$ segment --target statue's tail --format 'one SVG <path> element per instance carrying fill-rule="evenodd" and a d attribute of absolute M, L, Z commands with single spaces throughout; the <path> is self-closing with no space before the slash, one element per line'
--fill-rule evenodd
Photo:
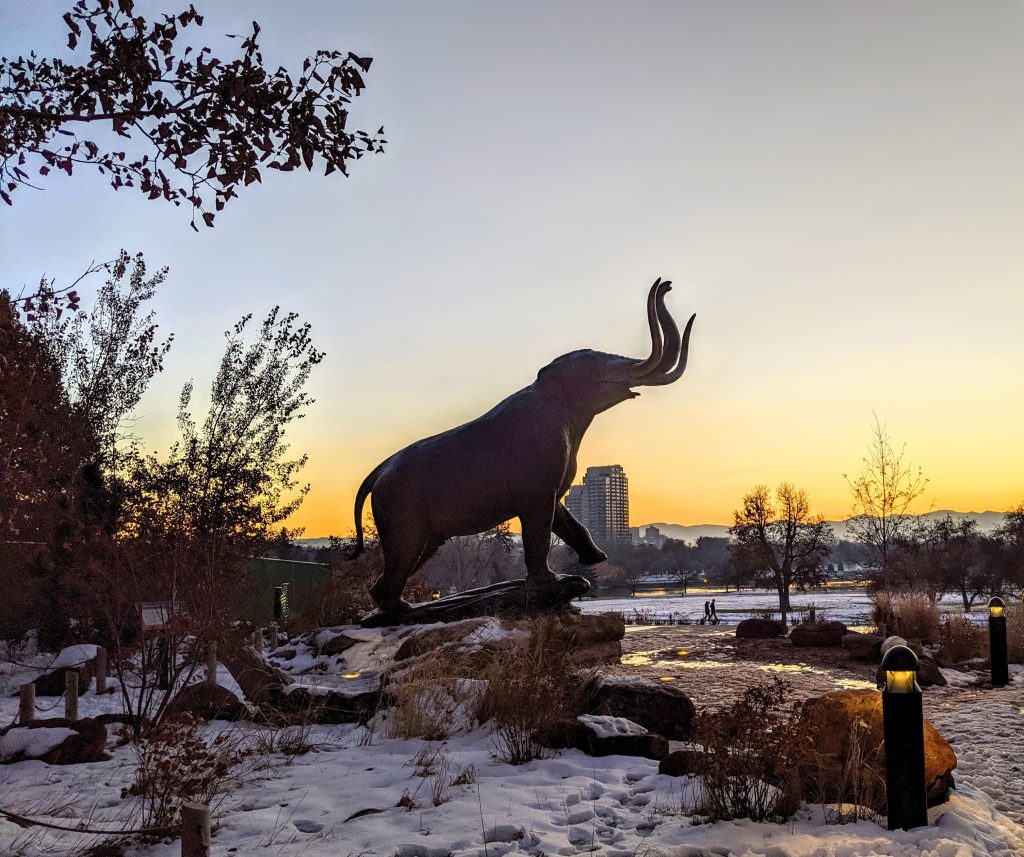
<path fill-rule="evenodd" d="M 362 520 L 362 514 L 363 506 L 367 496 L 371 493 L 376 482 L 386 463 L 386 460 L 376 467 L 363 481 L 358 490 L 355 501 L 354 512 L 356 535 L 356 544 L 346 558 L 350 561 L 355 559 L 364 551 L 364 538 Z"/>

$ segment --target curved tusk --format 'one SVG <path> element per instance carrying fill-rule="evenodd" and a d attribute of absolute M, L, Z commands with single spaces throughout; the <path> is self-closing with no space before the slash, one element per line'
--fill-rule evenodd
<path fill-rule="evenodd" d="M 640 377 L 652 371 L 662 361 L 664 351 L 662 330 L 659 321 L 659 317 L 663 308 L 664 296 L 671 288 L 671 281 L 662 282 L 660 276 L 650 288 L 647 304 L 648 320 L 651 334 L 652 348 L 651 355 L 643 361 L 638 361 L 636 366 L 630 370 L 630 374 L 635 377 Z"/>
<path fill-rule="evenodd" d="M 689 340 L 692 326 L 697 314 L 693 314 L 688 321 L 684 330 L 677 364 L 672 370 L 658 376 L 649 376 L 641 382 L 645 385 L 662 385 L 671 383 L 677 380 L 684 372 L 687 364 Z"/>

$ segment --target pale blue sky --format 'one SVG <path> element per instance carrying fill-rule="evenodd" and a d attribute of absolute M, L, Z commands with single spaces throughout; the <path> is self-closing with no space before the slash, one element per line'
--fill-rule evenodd
<path fill-rule="evenodd" d="M 388 153 L 355 163 L 350 177 L 269 173 L 218 216 L 217 229 L 192 233 L 185 210 L 108 189 L 98 177 L 49 178 L 44 192 L 18 190 L 15 209 L 0 210 L 0 283 L 16 289 L 46 273 L 64 279 L 124 247 L 172 270 L 157 304 L 161 324 L 177 336 L 166 370 L 144 402 L 138 432 L 162 449 L 170 436 L 177 391 L 190 376 L 205 390 L 222 349 L 220 333 L 240 315 L 279 303 L 313 321 L 315 342 L 329 354 L 312 381 L 318 402 L 294 440 L 313 454 L 307 476 L 315 486 L 303 518 L 312 535 L 348 529 L 353 490 L 367 470 L 403 444 L 476 415 L 532 378 L 548 359 L 579 346 L 641 354 L 645 346 L 644 295 L 659 274 L 677 283 L 669 301 L 680 317 L 698 311 L 690 367 L 683 380 L 599 417 L 584 446 L 581 465 L 621 462 L 631 477 L 635 520 L 726 521 L 744 491 L 758 481 L 795 480 L 831 518 L 849 511 L 843 473 L 856 468 L 874 407 L 931 475 L 939 505 L 1000 507 L 1024 499 L 1020 379 L 1024 361 L 1024 175 L 1024 4 L 1019 2 L 385 3 L 197 1 L 209 43 L 259 20 L 267 63 L 295 68 L 318 47 L 333 47 L 375 57 L 353 124 L 387 129 Z M 63 2 L 0 2 L 0 54 L 64 49 Z"/>

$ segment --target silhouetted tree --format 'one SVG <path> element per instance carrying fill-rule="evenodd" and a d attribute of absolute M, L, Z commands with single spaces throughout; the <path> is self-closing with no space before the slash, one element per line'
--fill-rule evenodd
<path fill-rule="evenodd" d="M 823 578 L 824 566 L 833 536 L 831 526 L 819 515 L 813 515 L 806 492 L 788 483 L 783 483 L 776 489 L 774 499 L 767 486 L 759 485 L 743 498 L 743 508 L 734 513 L 732 559 L 734 566 L 753 576 L 756 583 L 767 588 L 773 588 L 778 592 L 780 611 L 784 614 L 791 611 L 789 593 L 790 586 L 801 588 L 819 584 Z"/>
<path fill-rule="evenodd" d="M 241 55 L 234 58 L 216 56 L 211 48 L 180 44 L 186 29 L 203 26 L 203 17 L 193 6 L 149 21 L 136 11 L 133 0 L 78 0 L 63 17 L 71 51 L 85 45 L 88 55 L 82 64 L 30 54 L 0 61 L 0 199 L 11 206 L 13 190 L 57 169 L 71 176 L 76 166 L 97 169 L 115 189 L 134 188 L 148 197 L 191 206 L 193 229 L 197 212 L 207 226 L 242 186 L 261 181 L 261 169 L 288 171 L 322 161 L 326 171 L 347 174 L 349 162 L 384 148 L 383 128 L 374 133 L 348 129 L 348 104 L 365 89 L 363 78 L 373 60 L 337 50 L 321 50 L 305 60 L 297 79 L 284 68 L 267 69 L 258 43 L 259 23 L 240 42 Z M 110 132 L 128 143 L 124 150 L 110 146 Z"/>
<path fill-rule="evenodd" d="M 868 563 L 875 571 L 875 583 L 888 589 L 891 556 L 897 543 L 907 539 L 915 522 L 914 516 L 910 514 L 910 508 L 914 501 L 924 493 L 928 481 L 919 467 L 917 471 L 904 461 L 904 448 L 895 449 L 884 424 L 874 415 L 871 443 L 860 474 L 852 479 L 844 474 L 853 496 L 853 512 L 848 524 L 850 533 L 855 540 L 865 545 Z"/>

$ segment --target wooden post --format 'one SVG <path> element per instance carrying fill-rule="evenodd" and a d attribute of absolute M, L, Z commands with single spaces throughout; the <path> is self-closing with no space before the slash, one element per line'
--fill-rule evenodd
<path fill-rule="evenodd" d="M 33 721 L 35 717 L 35 693 L 36 689 L 34 683 L 27 683 L 21 687 L 20 691 L 19 712 L 18 723 L 27 723 Z"/>
<path fill-rule="evenodd" d="M 107 652 L 104 647 L 98 647 L 94 663 L 95 681 L 95 695 L 101 695 L 106 694 L 107 690 L 108 664 Z"/>
<path fill-rule="evenodd" d="M 207 643 L 206 650 L 206 661 L 207 683 L 217 685 L 217 668 L 218 664 L 217 647 L 217 643 L 214 639 Z"/>
<path fill-rule="evenodd" d="M 262 654 L 263 646 L 263 627 L 258 627 L 254 630 L 253 637 L 253 646 L 259 654 Z"/>
<path fill-rule="evenodd" d="M 181 857 L 210 857 L 211 827 L 209 806 L 203 804 L 186 802 L 181 805 Z"/>
<path fill-rule="evenodd" d="M 78 720 L 79 676 L 78 671 L 74 669 L 65 670 L 65 718 L 73 723 Z"/>
<path fill-rule="evenodd" d="M 275 622 L 270 625 L 270 634 L 269 645 L 271 652 L 279 647 L 279 631 L 277 623 Z"/>
<path fill-rule="evenodd" d="M 814 624 L 816 623 L 816 608 L 812 606 L 809 609 L 809 623 Z"/>

